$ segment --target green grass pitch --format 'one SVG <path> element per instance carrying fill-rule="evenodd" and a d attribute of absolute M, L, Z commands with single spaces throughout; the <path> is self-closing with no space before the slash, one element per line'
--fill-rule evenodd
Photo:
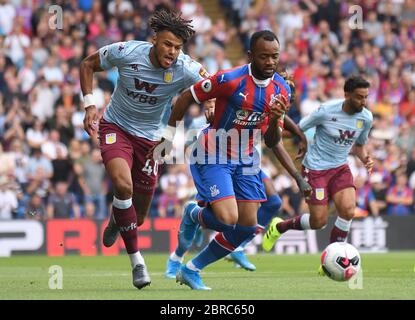
<path fill-rule="evenodd" d="M 319 255 L 281 255 L 261 254 L 250 256 L 250 260 L 257 265 L 257 271 L 251 272 L 236 268 L 231 263 L 222 260 L 205 269 L 202 276 L 206 285 L 212 287 L 212 292 L 191 291 L 187 286 L 181 286 L 163 276 L 167 254 L 146 254 L 145 258 L 152 280 L 151 286 L 139 291 L 132 286 L 129 261 L 126 255 L 111 257 L 85 257 L 75 256 L 57 257 L 35 256 L 17 256 L 0 259 L 0 299 L 127 299 L 160 300 L 207 300 L 214 299 L 225 300 L 230 299 L 243 300 L 266 299 L 264 300 L 300 299 L 415 299 L 415 252 L 396 252 L 384 254 L 362 254 L 363 282 L 354 282 L 355 289 L 351 289 L 347 282 L 339 283 L 317 275 L 319 263 Z M 63 271 L 63 288 L 56 290 L 49 289 L 49 268 L 53 265 L 60 265 Z"/>

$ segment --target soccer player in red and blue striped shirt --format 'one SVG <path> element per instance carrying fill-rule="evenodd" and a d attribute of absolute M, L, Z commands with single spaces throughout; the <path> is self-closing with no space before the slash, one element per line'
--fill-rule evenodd
<path fill-rule="evenodd" d="M 200 270 L 227 255 L 257 231 L 257 214 L 259 203 L 267 200 L 259 169 L 259 156 L 253 147 L 263 128 L 265 144 L 272 149 L 281 139 L 278 123 L 281 116 L 286 112 L 291 93 L 288 84 L 276 72 L 279 56 L 279 41 L 272 31 L 259 31 L 252 36 L 249 55 L 250 63 L 227 71 L 223 71 L 197 83 L 179 97 L 174 107 L 162 140 L 154 150 L 158 152 L 162 149 L 170 151 L 177 121 L 182 120 L 185 112 L 192 103 L 216 98 L 214 122 L 200 135 L 193 151 L 191 170 L 198 192 L 198 198 L 208 206 L 201 208 L 194 204 L 186 206 L 179 233 L 180 241 L 192 241 L 199 225 L 218 231 L 217 236 L 193 259 L 181 267 L 177 275 L 178 281 L 198 290 L 209 290 L 202 281 L 199 274 Z"/>

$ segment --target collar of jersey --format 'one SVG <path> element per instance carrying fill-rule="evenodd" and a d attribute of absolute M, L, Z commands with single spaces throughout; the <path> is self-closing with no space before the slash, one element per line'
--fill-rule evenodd
<path fill-rule="evenodd" d="M 268 86 L 272 78 L 268 78 L 264 80 L 260 80 L 255 78 L 252 73 L 251 70 L 251 63 L 248 64 L 249 74 L 252 78 L 255 84 L 260 87 L 264 87 Z"/>

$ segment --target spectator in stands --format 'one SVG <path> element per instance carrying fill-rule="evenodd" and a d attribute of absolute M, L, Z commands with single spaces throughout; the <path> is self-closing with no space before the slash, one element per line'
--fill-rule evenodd
<path fill-rule="evenodd" d="M 225 52 L 223 48 L 219 47 L 217 47 L 214 52 L 214 55 L 211 57 L 207 57 L 204 64 L 207 70 L 210 74 L 214 74 L 220 70 L 224 70 L 231 69 L 232 65 L 230 61 L 225 57 Z"/>
<path fill-rule="evenodd" d="M 3 143 L 8 150 L 10 148 L 9 147 L 12 141 L 16 139 L 19 140 L 24 140 L 25 136 L 24 130 L 21 123 L 21 119 L 19 117 L 15 116 L 8 124 L 6 122 L 5 131 L 3 137 L 2 136 Z"/>
<path fill-rule="evenodd" d="M 24 52 L 25 48 L 29 47 L 31 42 L 29 37 L 23 33 L 23 29 L 22 22 L 18 20 L 14 24 L 12 30 L 4 40 L 4 46 L 6 50 L 6 55 L 12 60 L 15 65 L 24 57 Z"/>
<path fill-rule="evenodd" d="M 26 132 L 26 139 L 29 147 L 32 148 L 41 148 L 42 145 L 47 141 L 48 135 L 46 131 L 44 129 L 43 122 L 36 118 L 35 119 L 32 127 L 28 128 Z"/>
<path fill-rule="evenodd" d="M 377 205 L 376 199 L 372 189 L 371 185 L 367 183 L 365 178 L 361 176 L 356 176 L 354 181 L 356 188 L 356 202 L 355 217 L 365 217 L 369 215 L 378 216 L 379 214 L 379 209 Z"/>
<path fill-rule="evenodd" d="M 65 157 L 68 155 L 68 151 L 66 146 L 61 142 L 60 141 L 60 136 L 59 132 L 55 129 L 52 129 L 49 134 L 48 141 L 41 146 L 41 150 L 42 152 L 48 159 L 53 160 L 57 158 L 58 152 L 61 152 L 63 157 Z"/>
<path fill-rule="evenodd" d="M 29 94 L 33 87 L 36 81 L 36 75 L 34 71 L 32 58 L 29 56 L 22 62 L 24 63 L 23 67 L 19 70 L 18 75 L 18 79 L 20 86 L 22 94 L 27 95 Z"/>
<path fill-rule="evenodd" d="M 48 219 L 60 219 L 79 218 L 81 217 L 80 208 L 73 194 L 68 192 L 68 186 L 67 182 L 61 181 L 55 185 L 55 193 L 49 194 L 47 209 L 47 215 Z"/>
<path fill-rule="evenodd" d="M 206 15 L 205 16 L 204 10 L 201 4 L 197 4 L 196 10 L 194 14 L 192 16 L 192 24 L 194 28 L 197 32 L 202 34 L 209 31 L 212 27 L 212 22 L 210 18 Z"/>
<path fill-rule="evenodd" d="M 42 196 L 42 193 L 39 193 L 35 192 L 34 194 L 30 196 L 30 199 L 25 206 L 22 218 L 25 218 L 39 220 L 43 220 L 47 218 L 46 209 Z"/>
<path fill-rule="evenodd" d="M 114 0 L 108 3 L 108 12 L 113 16 L 118 17 L 122 15 L 125 11 L 131 12 L 133 11 L 133 7 L 130 1 L 124 0 Z"/>
<path fill-rule="evenodd" d="M 14 212 L 18 207 L 18 202 L 17 193 L 15 187 L 9 177 L 5 175 L 1 175 L 0 178 L 0 220 L 12 220 Z"/>
<path fill-rule="evenodd" d="M 24 141 L 16 139 L 11 144 L 11 149 L 10 153 L 13 157 L 14 161 L 14 171 L 13 175 L 20 186 L 24 191 L 26 187 L 28 182 L 27 171 L 26 173 L 28 163 L 30 158 L 26 155 L 24 148 Z M 4 165 L 3 163 L 0 164 Z"/>
<path fill-rule="evenodd" d="M 11 4 L 10 4 L 8 0 L 1 0 L 0 3 L 0 36 L 8 35 L 11 31 L 13 26 L 13 19 L 15 18 L 16 14 L 16 8 Z"/>
<path fill-rule="evenodd" d="M 50 135 L 49 139 L 53 141 L 57 138 L 62 144 L 66 145 L 65 146 L 64 150 L 68 144 L 69 145 L 70 140 L 74 137 L 74 129 L 70 118 L 70 114 L 71 110 L 70 109 L 66 109 L 62 106 L 58 106 L 55 110 L 55 116 L 48 122 L 48 126 L 50 130 Z M 55 130 L 58 134 L 56 136 Z"/>
<path fill-rule="evenodd" d="M 59 66 L 57 62 L 57 58 L 53 56 L 49 56 L 47 60 L 46 64 L 40 71 L 40 73 L 51 86 L 58 90 L 57 86 L 58 86 L 63 82 L 64 78 L 64 74 Z"/>
<path fill-rule="evenodd" d="M 62 181 L 67 182 L 70 186 L 70 184 L 74 177 L 73 166 L 72 161 L 68 158 L 68 154 L 67 153 L 65 154 L 61 148 L 57 148 L 56 151 L 56 158 L 52 160 L 53 174 L 51 180 L 52 184 L 56 184 L 57 182 Z"/>
<path fill-rule="evenodd" d="M 386 199 L 388 204 L 387 215 L 396 215 L 400 216 L 414 214 L 411 212 L 413 204 L 413 191 L 408 185 L 408 179 L 405 173 L 398 172 L 396 178 L 396 185 L 390 188 L 388 191 Z"/>
<path fill-rule="evenodd" d="M 104 219 L 108 217 L 106 205 L 105 196 L 107 191 L 107 187 L 105 182 L 105 170 L 102 164 L 102 160 L 101 155 L 98 148 L 93 149 L 89 158 L 84 162 L 82 175 L 86 185 L 85 192 L 85 206 L 89 203 L 93 203 L 95 208 L 94 217 L 98 219 Z"/>
<path fill-rule="evenodd" d="M 169 183 L 164 192 L 158 199 L 158 212 L 160 217 L 173 217 L 180 218 L 181 214 L 182 207 L 176 193 L 176 185 L 173 183 Z"/>
<path fill-rule="evenodd" d="M 30 96 L 31 112 L 33 115 L 37 117 L 40 121 L 44 122 L 48 118 L 52 116 L 54 112 L 53 108 L 54 102 L 54 95 L 47 81 L 44 77 L 39 77 L 37 83 L 31 92 Z"/>

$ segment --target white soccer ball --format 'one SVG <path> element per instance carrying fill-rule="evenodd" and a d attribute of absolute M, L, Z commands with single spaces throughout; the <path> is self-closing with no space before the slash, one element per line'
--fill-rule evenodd
<path fill-rule="evenodd" d="M 346 281 L 350 279 L 360 271 L 361 264 L 361 260 L 360 255 L 357 249 L 352 245 L 348 243 L 344 242 L 334 242 L 326 247 L 321 256 L 321 263 L 324 271 L 327 276 L 336 281 Z"/>

